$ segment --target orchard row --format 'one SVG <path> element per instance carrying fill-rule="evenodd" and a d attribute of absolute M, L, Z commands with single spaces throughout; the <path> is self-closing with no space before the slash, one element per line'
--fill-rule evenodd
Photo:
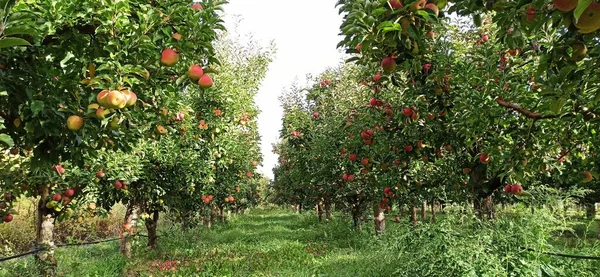
<path fill-rule="evenodd" d="M 281 157 L 275 172 L 275 188 L 280 202 L 308 206 L 316 205 L 329 214 L 332 206 L 352 214 L 357 221 L 372 208 L 377 232 L 383 232 L 385 213 L 392 210 L 393 205 L 412 207 L 412 221 L 416 220 L 415 207 L 424 201 L 431 202 L 473 204 L 482 217 L 494 218 L 494 202 L 532 201 L 529 189 L 538 186 L 549 186 L 559 189 L 586 188 L 595 192 L 580 201 L 587 205 L 597 203 L 600 135 L 600 82 L 599 73 L 600 4 L 592 1 L 561 0 L 505 1 L 345 0 L 338 3 L 344 19 L 340 29 L 345 38 L 337 45 L 350 55 L 345 66 L 324 73 L 305 89 L 292 90 L 283 97 L 284 116 L 281 140 L 274 150 Z"/>
<path fill-rule="evenodd" d="M 122 226 L 121 252 L 129 257 L 134 236 L 145 225 L 149 238 L 149 247 L 156 247 L 156 228 L 159 212 L 166 212 L 187 227 L 202 221 L 208 225 L 226 210 L 242 210 L 258 203 L 265 179 L 254 172 L 261 161 L 256 120 L 258 109 L 253 99 L 271 58 L 271 51 L 238 44 L 226 35 L 221 18 L 224 1 L 208 0 L 201 3 L 186 3 L 179 1 L 147 1 L 129 0 L 108 4 L 103 1 L 37 1 L 35 6 L 19 1 L 11 8 L 6 34 L 21 32 L 0 53 L 1 78 L 0 114 L 3 120 L 1 136 L 6 151 L 2 152 L 0 216 L 7 225 L 17 217 L 13 205 L 19 197 L 35 197 L 39 198 L 36 247 L 46 249 L 37 253 L 41 276 L 55 276 L 53 228 L 55 220 L 76 220 L 106 214 L 113 205 L 120 202 L 128 207 Z"/>

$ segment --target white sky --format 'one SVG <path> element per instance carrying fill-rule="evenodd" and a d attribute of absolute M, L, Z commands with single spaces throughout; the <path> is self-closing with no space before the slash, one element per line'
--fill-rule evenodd
<path fill-rule="evenodd" d="M 226 16 L 225 24 L 228 29 L 232 29 L 237 21 L 241 20 L 236 33 L 252 35 L 254 39 L 266 47 L 274 40 L 277 52 L 259 91 L 256 100 L 262 112 L 258 118 L 259 131 L 262 138 L 263 167 L 258 170 L 272 179 L 272 167 L 277 163 L 278 157 L 272 153 L 272 143 L 276 143 L 281 127 L 282 110 L 278 98 L 285 87 L 289 87 L 296 79 L 303 85 L 306 74 L 318 74 L 322 72 L 328 67 L 335 66 L 341 62 L 342 55 L 335 47 L 341 39 L 338 35 L 342 18 L 335 7 L 336 0 L 313 0 L 293 1 L 271 0 L 231 0 L 225 7 Z"/>

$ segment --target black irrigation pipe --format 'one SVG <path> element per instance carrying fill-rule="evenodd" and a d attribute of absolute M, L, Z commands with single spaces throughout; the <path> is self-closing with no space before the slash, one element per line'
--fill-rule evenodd
<path fill-rule="evenodd" d="M 120 240 L 122 238 L 111 238 L 113 239 L 108 239 L 104 240 L 88 242 L 78 243 L 71 243 L 61 244 L 55 245 L 56 248 L 72 246 L 81 246 L 98 244 L 108 242 Z M 36 253 L 46 249 L 47 248 L 38 248 L 27 252 L 8 257 L 0 257 L 0 262 L 8 261 L 14 259 L 15 259 L 26 256 L 36 254 Z M 133 236 L 146 237 L 148 237 L 148 235 L 141 234 L 137 234 Z M 162 236 L 156 236 L 158 237 L 156 238 L 160 237 Z"/>

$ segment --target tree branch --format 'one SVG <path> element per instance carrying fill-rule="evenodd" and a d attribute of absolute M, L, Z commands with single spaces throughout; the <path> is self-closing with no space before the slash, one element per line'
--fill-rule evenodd
<path fill-rule="evenodd" d="M 537 120 L 542 119 L 546 119 L 555 118 L 559 116 L 560 115 L 544 115 L 540 113 L 533 112 L 522 107 L 517 104 L 505 101 L 503 98 L 499 97 L 494 101 L 496 101 L 498 105 L 511 109 L 518 112 L 523 115 L 529 118 Z"/>

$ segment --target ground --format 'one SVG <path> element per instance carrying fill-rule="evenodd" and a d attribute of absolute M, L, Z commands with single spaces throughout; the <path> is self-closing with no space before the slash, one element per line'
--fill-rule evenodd
<path fill-rule="evenodd" d="M 251 209 L 244 215 L 233 215 L 227 224 L 216 225 L 211 230 L 201 227 L 185 231 L 165 220 L 160 227 L 159 249 L 152 251 L 146 250 L 144 237 L 135 248 L 133 258 L 128 260 L 121 258 L 117 241 L 87 246 L 58 248 L 59 276 L 312 276 L 326 277 L 331 276 L 528 276 L 600 276 L 600 261 L 581 259 L 569 259 L 523 250 L 523 246 L 546 251 L 600 256 L 600 244 L 595 240 L 576 240 L 567 237 L 550 244 L 546 233 L 549 226 L 542 210 L 537 214 L 508 211 L 493 222 L 481 222 L 473 219 L 472 214 L 439 214 L 437 224 L 428 223 L 412 226 L 404 215 L 400 224 L 388 220 L 386 234 L 382 236 L 375 236 L 372 224 L 367 222 L 362 233 L 353 232 L 350 218 L 338 216 L 332 222 L 320 223 L 314 213 L 297 214 L 292 211 L 278 208 Z M 0 276 L 36 276 L 33 257 L 28 257 L 1 264 Z M 589 221 L 587 231 L 596 226 L 595 221 Z"/>
<path fill-rule="evenodd" d="M 163 226 L 162 231 L 164 237 L 159 238 L 159 249 L 153 252 L 138 248 L 132 261 L 128 262 L 119 256 L 117 242 L 88 246 L 60 248 L 58 252 L 59 270 L 61 276 L 160 276 L 166 275 L 187 276 L 193 275 L 206 276 L 375 276 L 374 272 L 385 275 L 378 268 L 375 248 L 364 247 L 362 236 L 372 236 L 368 232 L 361 234 L 354 234 L 346 222 L 333 222 L 326 225 L 320 224 L 314 215 L 298 215 L 289 210 L 271 209 L 252 210 L 244 216 L 235 216 L 227 225 L 219 225 L 210 230 L 200 228 L 182 233 L 174 227 Z M 33 272 L 33 258 L 29 257 L 12 264 L 15 268 L 7 276 L 22 276 L 28 272 Z M 169 237 L 169 233 L 178 233 L 176 237 Z M 7 272 L 0 271 L 0 275 Z"/>

